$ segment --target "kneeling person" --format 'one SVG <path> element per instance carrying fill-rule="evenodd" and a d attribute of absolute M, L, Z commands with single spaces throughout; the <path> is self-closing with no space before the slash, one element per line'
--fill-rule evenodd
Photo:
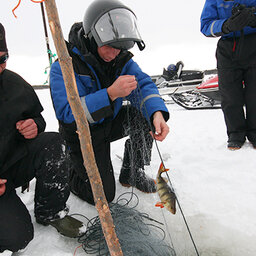
<path fill-rule="evenodd" d="M 106 197 L 110 203 L 115 197 L 115 182 L 113 169 L 110 156 L 110 143 L 126 136 L 131 136 L 125 144 L 125 149 L 119 181 L 123 186 L 133 186 L 144 192 L 155 192 L 156 188 L 153 180 L 144 173 L 144 165 L 149 164 L 152 145 L 149 125 L 151 121 L 154 127 L 156 139 L 162 141 L 167 136 L 169 129 L 166 123 L 169 117 L 168 111 L 155 85 L 147 74 L 143 73 L 138 64 L 134 62 L 132 53 L 128 51 L 136 43 L 141 51 L 145 46 L 137 28 L 136 17 L 130 9 L 117 0 L 95 0 L 88 8 L 85 14 L 83 23 L 76 23 L 72 26 L 69 36 L 68 49 L 72 59 L 78 91 L 85 114 L 89 123 L 93 147 L 97 165 L 101 176 Z M 56 115 L 60 125 L 60 133 L 66 140 L 70 150 L 73 167 L 71 175 L 71 191 L 82 199 L 92 204 L 94 203 L 93 197 L 88 177 L 83 165 L 83 160 L 80 147 L 75 120 L 68 102 L 63 77 L 58 60 L 52 66 L 50 76 L 51 93 Z M 123 124 L 127 118 L 127 112 L 141 123 L 142 131 L 135 130 L 133 126 L 125 131 Z M 132 104 L 128 107 L 123 105 L 124 97 Z M 145 140 L 145 147 L 141 146 Z"/>
<path fill-rule="evenodd" d="M 59 134 L 54 132 L 43 132 L 45 128 L 45 122 L 41 114 L 43 110 L 38 98 L 32 87 L 17 74 L 11 71 L 6 69 L 6 62 L 8 58 L 8 52 L 6 44 L 4 28 L 0 22 L 0 131 L 0 227 L 0 252 L 7 250 L 15 252 L 26 247 L 29 242 L 33 239 L 34 232 L 30 215 L 26 207 L 17 194 L 15 189 L 21 186 L 26 186 L 31 179 L 36 178 L 35 197 L 34 209 L 36 221 L 41 224 L 54 226 L 58 231 L 64 235 L 71 237 L 77 237 L 82 230 L 83 224 L 79 221 L 67 215 L 68 211 L 66 203 L 70 193 L 68 184 L 69 178 L 69 169 L 68 157 L 65 143 Z"/>

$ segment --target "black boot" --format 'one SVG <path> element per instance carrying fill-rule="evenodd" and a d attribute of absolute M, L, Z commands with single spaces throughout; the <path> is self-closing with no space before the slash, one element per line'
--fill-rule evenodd
<path fill-rule="evenodd" d="M 72 217 L 73 216 L 66 215 L 64 218 L 55 220 L 50 222 L 49 225 L 50 225 L 56 228 L 58 232 L 67 237 L 74 238 L 75 238 L 85 233 L 86 228 L 84 224 L 80 221 Z"/>
<path fill-rule="evenodd" d="M 37 219 L 37 223 L 41 224 L 45 226 L 51 225 L 52 226 L 61 234 L 67 237 L 74 238 L 78 237 L 83 234 L 84 234 L 86 230 L 86 226 L 80 221 L 72 217 L 72 216 L 67 215 L 63 218 L 45 222 L 38 220 Z"/>
<path fill-rule="evenodd" d="M 156 185 L 154 179 L 148 177 L 142 169 L 135 170 L 133 174 L 131 171 L 131 169 L 127 168 L 122 168 L 120 173 L 119 180 L 122 186 L 129 187 L 131 186 L 136 188 L 141 191 L 147 193 L 155 193 L 156 191 Z"/>
<path fill-rule="evenodd" d="M 141 164 L 142 160 L 141 161 L 137 161 L 137 163 L 132 164 L 130 160 L 131 148 L 131 143 L 129 139 L 128 139 L 125 144 L 125 149 L 123 161 L 123 164 L 120 172 L 119 181 L 122 185 L 126 187 L 130 187 L 131 186 L 136 188 L 143 192 L 150 193 L 155 193 L 156 191 L 156 185 L 154 179 L 151 178 L 146 175 L 143 169 L 143 167 L 138 167 L 138 162 Z"/>
<path fill-rule="evenodd" d="M 237 150 L 241 148 L 243 146 L 244 142 L 240 141 L 229 141 L 227 147 L 229 148 L 227 149 L 233 150 Z"/>

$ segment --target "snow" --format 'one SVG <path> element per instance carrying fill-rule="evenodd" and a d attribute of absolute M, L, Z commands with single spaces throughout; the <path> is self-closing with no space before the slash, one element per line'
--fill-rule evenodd
<path fill-rule="evenodd" d="M 256 249 L 256 186 L 255 163 L 256 165 L 255 151 L 248 141 L 239 151 L 229 151 L 226 147 L 226 131 L 222 111 L 218 109 L 212 110 L 186 110 L 175 104 L 169 104 L 170 116 L 168 123 L 171 131 L 165 141 L 157 143 L 166 168 L 170 168 L 169 175 L 180 205 L 200 255 L 205 256 L 254 256 Z M 30 192 L 19 195 L 26 204 L 31 214 L 35 230 L 34 238 L 23 252 L 14 254 L 21 256 L 59 256 L 86 255 L 82 248 L 76 248 L 80 245 L 77 240 L 64 237 L 57 233 L 53 227 L 46 227 L 36 223 L 33 214 L 33 188 L 35 182 L 33 179 Z M 176 215 L 173 215 L 165 209 L 156 208 L 155 204 L 158 200 L 158 194 L 146 194 L 133 190 L 139 197 L 140 203 L 138 207 L 140 211 L 149 213 L 151 217 L 167 225 L 167 241 L 171 237 L 177 255 L 196 255 L 183 220 L 180 210 L 178 209 Z M 47 131 L 57 131 L 58 127 L 55 117 L 48 89 L 36 90 L 45 109 L 43 114 L 47 122 Z M 78 213 L 90 218 L 97 215 L 96 209 L 72 194 L 67 202 L 70 207 L 70 213 Z M 122 156 L 125 139 L 112 143 L 112 158 L 116 179 L 118 179 L 121 162 L 117 155 Z M 146 170 L 148 175 L 155 177 L 160 164 L 160 158 L 154 145 L 151 164 Z M 117 196 L 131 190 L 120 186 L 117 180 Z M 10 255 L 5 251 L 4 256 Z"/>

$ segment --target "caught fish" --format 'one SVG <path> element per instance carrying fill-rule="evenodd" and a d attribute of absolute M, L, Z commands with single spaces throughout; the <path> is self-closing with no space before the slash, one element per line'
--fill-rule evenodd
<path fill-rule="evenodd" d="M 168 171 L 170 169 L 165 169 L 163 163 L 161 163 L 158 172 L 156 179 L 156 183 L 157 191 L 159 195 L 161 202 L 156 203 L 155 207 L 162 207 L 160 208 L 167 207 L 165 208 L 175 215 L 176 212 L 176 196 L 174 192 L 169 186 L 167 183 L 167 181 L 160 175 L 164 172 Z"/>

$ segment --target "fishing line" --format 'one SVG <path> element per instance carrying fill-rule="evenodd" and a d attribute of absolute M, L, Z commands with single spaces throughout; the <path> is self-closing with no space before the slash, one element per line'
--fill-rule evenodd
<path fill-rule="evenodd" d="M 140 133 L 141 135 L 143 131 L 143 128 L 141 124 L 140 125 L 141 118 L 140 120 L 136 120 L 136 122 L 135 124 L 133 119 L 131 122 L 132 117 L 134 118 L 132 115 L 132 111 L 130 114 L 129 111 L 130 107 L 127 107 L 127 120 L 128 128 L 129 133 L 134 132 L 136 135 L 136 131 L 133 131 L 137 129 L 141 130 Z M 140 106 L 140 102 L 139 100 L 140 96 L 138 93 L 138 89 L 136 94 L 136 91 L 133 92 L 134 95 L 133 100 L 134 105 Z M 139 145 L 138 146 L 142 148 L 143 146 L 147 145 L 146 139 L 145 136 L 141 136 L 142 143 Z M 174 247 L 170 232 L 169 233 L 168 227 L 166 230 L 166 231 L 168 234 L 169 240 L 172 247 Z M 149 151 L 147 149 L 141 151 L 147 152 L 145 153 L 147 154 L 146 158 L 149 159 L 151 158 L 151 150 Z M 153 144 L 153 138 L 147 133 L 151 130 L 152 132 L 152 127 L 150 130 L 149 128 L 146 132 L 152 141 Z M 133 151 L 136 150 L 136 146 L 132 145 L 133 150 L 132 150 L 131 154 L 132 154 L 136 153 Z M 131 161 L 132 165 L 133 166 L 137 164 L 134 164 L 134 159 L 132 156 L 131 158 L 133 161 Z M 161 211 L 162 214 L 164 217 L 165 225 L 167 227 L 165 216 L 163 215 L 163 211 Z M 147 124 L 147 128 L 148 126 L 148 122 L 146 122 Z M 152 148 L 152 143 L 151 146 Z"/>
<path fill-rule="evenodd" d="M 161 213 L 164 220 L 164 223 L 166 224 L 164 224 L 166 228 L 169 238 L 170 241 L 173 248 L 174 248 L 174 246 L 172 238 L 170 232 L 168 228 L 168 226 L 165 215 L 162 210 Z"/>
<path fill-rule="evenodd" d="M 168 234 L 171 244 L 173 247 L 173 243 L 170 232 L 168 229 L 168 227 L 167 222 L 163 213 L 163 211 L 161 211 L 163 217 L 165 222 L 166 230 Z M 151 124 L 147 110 L 146 110 L 146 114 L 149 121 L 150 130 L 153 134 L 153 128 Z M 136 96 L 136 100 L 137 99 L 140 97 L 142 99 L 143 99 L 141 91 L 140 91 L 140 86 L 138 86 L 139 89 L 136 91 L 139 91 L 140 95 L 135 95 Z M 162 157 L 160 153 L 160 151 L 158 148 L 159 155 L 161 159 L 162 163 L 163 161 Z M 139 100 L 138 102 L 136 102 L 139 107 L 140 105 Z M 144 104 L 144 101 L 143 104 L 145 109 L 146 109 Z M 127 115 L 129 114 L 127 111 Z M 156 146 L 158 147 L 157 143 Z M 174 189 L 171 190 L 174 191 Z M 135 91 L 134 93 L 135 94 Z M 129 118 L 128 119 L 129 121 Z"/>
<path fill-rule="evenodd" d="M 174 193 L 176 198 L 177 203 L 181 213 L 183 219 L 193 245 L 196 252 L 197 256 L 199 256 L 199 253 L 191 232 L 184 214 L 180 203 L 175 192 L 174 188 L 172 184 L 169 176 L 167 172 L 166 173 L 167 177 L 170 184 L 171 189 Z M 142 103 L 145 110 L 146 116 L 149 122 L 150 129 L 153 134 L 154 134 L 154 130 L 150 121 L 150 118 L 147 110 L 145 104 L 144 100 L 143 103 Z M 166 169 L 165 166 L 160 150 L 158 146 L 157 140 L 156 140 L 154 136 L 153 135 L 153 140 L 155 143 L 157 150 L 159 156 L 161 161 L 162 162 L 165 169 Z M 143 96 L 141 90 L 140 85 L 137 79 L 136 80 L 138 85 L 137 87 L 140 94 L 141 99 L 143 100 Z"/>
<path fill-rule="evenodd" d="M 129 185 L 135 187 L 144 192 L 151 192 L 155 191 L 155 184 L 153 179 L 146 176 L 144 172 L 144 168 L 146 165 L 150 165 L 151 155 L 151 151 L 153 143 L 153 138 L 150 136 L 149 131 L 148 123 L 139 111 L 133 106 L 132 107 L 128 102 L 127 106 L 123 106 L 125 114 L 125 118 L 123 124 L 123 137 L 130 136 L 125 142 L 123 162 L 120 175 L 121 179 L 121 184 L 127 184 L 125 180 L 126 179 Z M 138 106 L 138 102 L 133 101 L 139 97 L 131 97 L 132 105 Z M 123 178 L 126 175 L 125 179 Z"/>
<path fill-rule="evenodd" d="M 166 236 L 164 229 L 160 226 L 164 226 L 164 224 L 152 218 L 146 213 L 142 213 L 135 209 L 139 203 L 139 199 L 136 195 L 135 198 L 134 205 L 130 205 L 130 198 L 136 194 L 129 196 L 130 192 L 126 192 L 117 198 L 116 203 L 110 203 L 110 209 L 113 219 L 117 235 L 124 255 L 131 256 L 176 256 L 174 249 L 170 245 L 166 244 L 164 240 Z M 109 256 L 110 255 L 101 226 L 99 216 L 97 216 L 88 221 L 85 234 L 81 235 L 78 239 L 78 242 L 82 244 L 84 251 L 88 254 Z M 123 197 L 128 195 L 128 199 Z"/>

